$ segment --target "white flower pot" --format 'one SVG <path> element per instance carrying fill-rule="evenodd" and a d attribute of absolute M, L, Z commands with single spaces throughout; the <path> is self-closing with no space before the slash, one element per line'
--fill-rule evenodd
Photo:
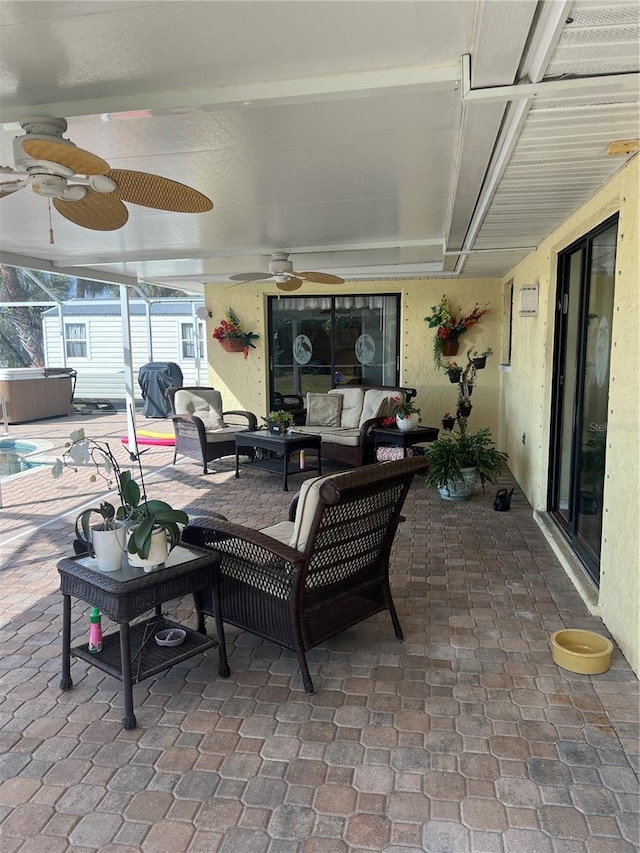
<path fill-rule="evenodd" d="M 469 499 L 474 487 L 477 475 L 477 471 L 475 467 L 461 469 L 462 479 L 448 482 L 445 486 L 439 487 L 439 492 L 442 499 L 450 501 L 464 501 Z"/>
<path fill-rule="evenodd" d="M 419 413 L 413 413 L 402 418 L 403 417 L 396 416 L 396 424 L 400 430 L 407 431 L 415 430 L 419 424 Z"/>
<path fill-rule="evenodd" d="M 143 568 L 145 572 L 149 572 L 154 568 L 164 563 L 168 556 L 169 551 L 167 534 L 165 528 L 159 528 L 152 533 L 151 542 L 149 553 L 147 558 L 143 560 L 138 554 L 127 553 L 127 558 L 130 565 Z M 135 528 L 134 524 L 127 533 L 127 542 L 132 532 Z"/>
<path fill-rule="evenodd" d="M 102 530 L 94 527 L 91 531 L 91 538 L 92 544 L 98 563 L 98 568 L 100 571 L 107 572 L 115 571 L 121 568 L 122 560 L 125 544 L 125 528 L 123 522 L 115 522 L 115 529 L 107 530 Z"/>

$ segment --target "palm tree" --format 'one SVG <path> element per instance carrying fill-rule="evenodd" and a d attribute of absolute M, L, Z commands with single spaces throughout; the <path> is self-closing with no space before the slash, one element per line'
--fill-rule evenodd
<path fill-rule="evenodd" d="M 46 309 L 42 306 L 19 304 L 48 300 L 47 296 L 37 284 L 27 277 L 21 269 L 0 264 L 0 287 L 1 301 L 14 304 L 4 308 L 0 317 L 0 357 L 3 365 L 16 367 L 25 366 L 44 366 L 41 313 Z M 46 283 L 48 289 L 65 299 L 68 292 L 68 279 L 64 276 L 55 276 L 44 273 L 33 273 Z"/>

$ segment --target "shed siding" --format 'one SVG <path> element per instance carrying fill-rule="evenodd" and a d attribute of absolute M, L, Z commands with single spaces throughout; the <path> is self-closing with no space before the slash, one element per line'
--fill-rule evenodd
<path fill-rule="evenodd" d="M 75 322 L 85 324 L 87 330 L 88 358 L 68 358 L 65 365 L 77 371 L 75 398 L 125 400 L 125 373 L 123 339 L 121 317 L 111 308 L 107 314 L 102 306 L 100 314 L 76 313 L 65 308 L 64 323 Z M 205 356 L 200 365 L 199 377 L 196 372 L 195 359 L 182 358 L 182 344 L 181 327 L 182 323 L 191 324 L 191 314 L 186 312 L 176 315 L 151 315 L 151 331 L 153 346 L 149 347 L 146 318 L 143 314 L 130 317 L 134 382 L 134 393 L 137 399 L 142 399 L 137 377 L 139 369 L 149 362 L 176 362 L 182 370 L 185 385 L 208 385 L 208 369 L 205 343 Z M 43 331 L 45 362 L 46 367 L 61 367 L 64 361 L 63 354 L 64 342 L 60 333 L 60 321 L 55 311 L 43 314 Z M 198 321 L 203 335 L 205 325 Z"/>

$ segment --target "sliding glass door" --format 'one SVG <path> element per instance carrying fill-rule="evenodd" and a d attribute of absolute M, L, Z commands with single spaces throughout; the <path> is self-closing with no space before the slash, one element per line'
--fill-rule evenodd
<path fill-rule="evenodd" d="M 377 384 L 396 385 L 398 380 L 399 314 L 399 295 L 321 297 L 270 297 L 269 302 L 270 346 L 270 392 L 272 401 L 274 392 L 304 395 L 308 392 L 324 392 L 336 386 Z"/>
<path fill-rule="evenodd" d="M 554 398 L 551 442 L 549 506 L 554 517 L 595 583 L 599 583 L 604 480 L 605 476 L 609 372 L 614 291 L 617 220 L 611 220 L 570 247 L 559 256 L 557 310 L 554 361 Z"/>

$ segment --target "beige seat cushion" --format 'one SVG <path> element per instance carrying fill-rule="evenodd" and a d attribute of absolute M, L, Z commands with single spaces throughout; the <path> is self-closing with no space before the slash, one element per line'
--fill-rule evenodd
<path fill-rule="evenodd" d="M 290 545 L 294 530 L 294 521 L 282 521 L 268 527 L 260 530 L 260 532 L 275 539 L 285 545 Z"/>
<path fill-rule="evenodd" d="M 333 389 L 328 392 L 329 395 L 340 395 L 343 399 L 340 425 L 342 428 L 353 429 L 359 427 L 364 400 L 364 389 L 357 387 L 350 388 L 341 388 Z"/>
<path fill-rule="evenodd" d="M 230 427 L 222 425 L 224 426 L 213 430 L 208 428 L 205 433 L 206 441 L 213 444 L 221 442 L 225 442 L 233 439 L 236 433 L 245 429 L 242 427 Z"/>
<path fill-rule="evenodd" d="M 225 426 L 222 415 L 222 400 L 220 392 L 214 389 L 201 389 L 196 392 L 179 389 L 174 395 L 174 407 L 177 415 L 186 414 L 199 417 L 207 430 L 216 430 Z"/>
<path fill-rule="evenodd" d="M 383 417 L 390 414 L 391 409 L 389 400 L 392 398 L 397 399 L 399 395 L 387 390 L 369 389 L 365 391 L 363 407 L 359 423 L 360 427 L 368 420 L 378 417 Z"/>
<path fill-rule="evenodd" d="M 344 429 L 340 427 L 310 426 L 296 426 L 296 432 L 311 435 L 317 435 L 321 437 L 323 444 L 340 444 L 357 447 L 359 445 L 360 437 L 359 429 Z"/>

